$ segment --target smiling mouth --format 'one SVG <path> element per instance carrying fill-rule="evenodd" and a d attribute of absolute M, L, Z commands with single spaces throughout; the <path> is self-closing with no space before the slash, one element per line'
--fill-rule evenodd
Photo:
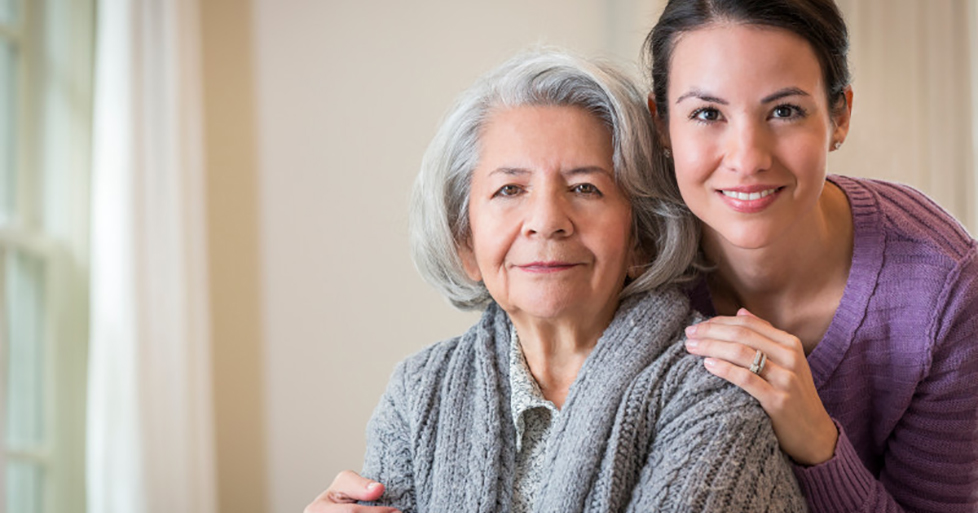
<path fill-rule="evenodd" d="M 777 187 L 754 192 L 743 192 L 727 190 L 719 190 L 723 195 L 731 198 L 743 201 L 754 201 L 768 196 L 777 192 L 784 187 Z"/>

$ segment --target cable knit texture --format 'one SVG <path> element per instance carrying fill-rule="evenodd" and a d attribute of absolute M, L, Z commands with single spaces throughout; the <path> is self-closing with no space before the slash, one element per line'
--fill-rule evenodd
<path fill-rule="evenodd" d="M 697 320 L 681 292 L 667 291 L 627 298 L 587 359 L 570 390 L 547 446 L 548 473 L 535 502 L 535 511 L 795 512 L 807 509 L 790 466 L 779 449 L 767 416 L 751 396 L 704 371 L 701 360 L 688 354 L 682 344 L 682 328 Z M 509 370 L 509 319 L 499 307 L 491 304 L 480 321 L 462 336 L 430 346 L 399 364 L 368 425 L 364 475 L 387 485 L 380 504 L 395 506 L 405 512 L 507 512 L 511 509 L 515 451 L 515 432 L 510 409 Z"/>
<path fill-rule="evenodd" d="M 833 459 L 814 467 L 794 467 L 812 511 L 845 513 L 912 512 L 978 512 L 978 282 L 976 243 L 950 215 L 921 193 L 905 186 L 879 181 L 832 176 L 828 179 L 847 194 L 854 220 L 854 256 L 843 298 L 824 338 L 808 357 L 815 384 L 825 407 L 839 428 L 840 436 Z M 693 298 L 701 312 L 713 315 L 708 296 Z"/>

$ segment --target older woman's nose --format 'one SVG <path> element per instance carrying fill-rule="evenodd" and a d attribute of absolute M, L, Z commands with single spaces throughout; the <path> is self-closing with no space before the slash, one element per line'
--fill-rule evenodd
<path fill-rule="evenodd" d="M 529 201 L 529 207 L 523 228 L 524 235 L 549 238 L 554 237 L 565 237 L 574 232 L 573 223 L 569 213 L 570 206 L 565 198 L 558 193 L 539 193 Z"/>
<path fill-rule="evenodd" d="M 724 167 L 728 170 L 748 175 L 767 170 L 771 167 L 772 154 L 770 146 L 771 140 L 765 127 L 752 123 L 746 123 L 738 127 L 732 127 L 727 136 L 724 159 Z"/>

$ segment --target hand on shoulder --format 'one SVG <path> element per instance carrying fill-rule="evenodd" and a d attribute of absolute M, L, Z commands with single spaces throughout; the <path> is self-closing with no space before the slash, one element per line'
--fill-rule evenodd
<path fill-rule="evenodd" d="M 690 353 L 706 357 L 704 364 L 708 371 L 743 389 L 757 400 L 770 418 L 782 450 L 799 464 L 816 465 L 832 458 L 838 438 L 838 430 L 819 398 L 802 345 L 798 338 L 741 309 L 736 316 L 717 317 L 687 328 L 686 348 Z"/>

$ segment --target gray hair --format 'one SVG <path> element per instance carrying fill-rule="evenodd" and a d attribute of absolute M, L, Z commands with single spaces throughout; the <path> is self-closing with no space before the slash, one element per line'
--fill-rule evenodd
<path fill-rule="evenodd" d="M 687 280 L 695 273 L 699 238 L 699 224 L 681 200 L 677 183 L 668 165 L 643 95 L 626 75 L 608 63 L 581 58 L 553 48 L 541 48 L 521 53 L 481 78 L 460 96 L 445 118 L 425 153 L 412 193 L 409 223 L 412 257 L 421 275 L 459 309 L 482 309 L 492 300 L 483 283 L 473 281 L 465 274 L 458 248 L 469 240 L 468 204 L 472 174 L 479 161 L 481 130 L 496 110 L 525 106 L 570 106 L 582 108 L 602 121 L 612 132 L 615 182 L 631 202 L 633 222 L 633 237 L 646 263 L 629 274 L 634 277 L 621 292 L 621 297 L 652 290 L 663 285 Z"/>

